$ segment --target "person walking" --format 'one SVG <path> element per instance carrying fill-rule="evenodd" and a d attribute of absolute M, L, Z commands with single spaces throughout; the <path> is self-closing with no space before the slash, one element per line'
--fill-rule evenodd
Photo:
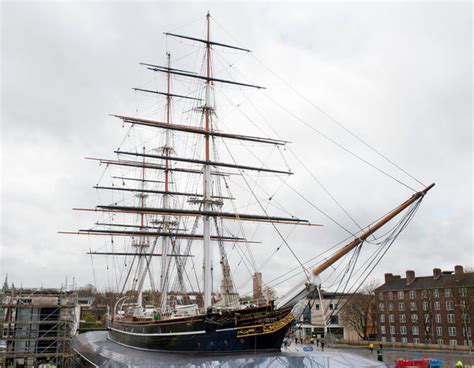
<path fill-rule="evenodd" d="M 458 361 L 455 366 L 456 367 L 464 367 L 463 363 L 461 362 L 463 361 Z"/>
<path fill-rule="evenodd" d="M 372 355 L 373 353 L 374 345 L 375 344 L 371 343 L 369 345 L 369 350 Z"/>
<path fill-rule="evenodd" d="M 324 347 L 325 343 L 324 340 L 321 340 L 321 351 L 324 351 Z"/>

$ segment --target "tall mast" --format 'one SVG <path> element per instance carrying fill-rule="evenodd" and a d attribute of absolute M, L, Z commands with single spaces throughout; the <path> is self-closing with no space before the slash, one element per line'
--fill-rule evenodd
<path fill-rule="evenodd" d="M 165 311 L 167 305 L 168 287 L 168 264 L 169 238 L 168 236 L 162 236 L 161 277 L 161 310 Z M 165 137 L 164 155 L 167 157 L 165 161 L 165 171 L 164 169 L 165 176 L 164 189 L 165 193 L 163 196 L 163 208 L 169 208 L 169 162 L 168 158 L 170 154 L 171 147 L 170 146 L 170 131 L 166 129 Z M 171 115 L 171 99 L 170 92 L 171 86 L 170 73 L 167 73 L 167 87 L 166 110 L 166 124 L 170 125 Z M 163 216 L 163 224 L 162 228 L 165 233 L 169 231 L 169 216 Z M 169 69 L 171 67 L 170 58 L 170 53 L 167 53 L 167 65 Z"/>
<path fill-rule="evenodd" d="M 137 287 L 138 291 L 137 304 L 138 308 L 136 312 L 139 314 L 141 313 L 141 309 L 143 305 L 143 285 L 144 279 L 146 275 L 147 269 L 147 265 L 144 265 L 145 261 L 145 257 L 141 254 L 146 253 L 143 248 L 148 245 L 148 241 L 145 237 L 140 237 L 137 245 L 139 248 L 139 258 L 137 272 Z M 144 192 L 145 188 L 145 156 L 143 159 L 142 177 L 141 180 L 141 188 Z M 141 208 L 145 208 L 145 202 L 146 194 L 143 192 L 138 195 L 140 199 L 140 204 Z M 140 214 L 140 230 L 144 229 L 144 214 Z M 143 153 L 147 152 L 146 151 L 145 146 L 143 146 Z"/>
<path fill-rule="evenodd" d="M 212 287 L 211 268 L 212 258 L 211 260 L 210 235 L 210 216 L 203 216 L 203 272 L 204 302 L 204 307 L 207 311 L 207 308 L 211 307 L 211 295 Z M 210 161 L 209 127 L 210 123 L 211 99 L 211 68 L 210 19 L 210 12 L 207 15 L 207 32 L 206 55 L 206 71 L 205 104 L 204 108 L 205 120 L 205 157 L 206 163 Z M 210 189 L 211 185 L 210 178 L 210 167 L 208 163 L 203 165 L 203 199 L 204 211 L 211 211 L 211 200 Z"/>

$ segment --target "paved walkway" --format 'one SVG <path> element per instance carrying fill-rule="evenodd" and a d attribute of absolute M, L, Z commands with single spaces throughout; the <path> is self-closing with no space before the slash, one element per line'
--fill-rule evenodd
<path fill-rule="evenodd" d="M 457 361 L 462 361 L 466 365 L 474 365 L 474 354 L 459 352 L 455 352 L 449 351 L 445 352 L 439 351 L 429 351 L 405 349 L 384 349 L 383 354 L 384 362 L 388 363 L 390 367 L 394 367 L 395 360 L 400 358 L 425 357 L 437 358 L 442 359 L 444 363 L 443 367 L 454 367 Z M 340 348 L 336 346 L 336 350 L 339 350 L 347 352 L 351 352 L 357 355 L 371 359 L 376 361 L 377 357 L 376 350 L 371 354 L 368 348 L 352 347 L 345 346 Z"/>

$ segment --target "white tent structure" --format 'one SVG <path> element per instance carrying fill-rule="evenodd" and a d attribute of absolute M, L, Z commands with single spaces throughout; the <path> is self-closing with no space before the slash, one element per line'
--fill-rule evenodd
<path fill-rule="evenodd" d="M 162 368 L 166 367 L 175 368 L 252 368 L 256 367 L 275 368 L 324 368 L 328 367 L 335 368 L 364 367 L 368 368 L 387 367 L 385 363 L 370 360 L 360 356 L 339 350 L 331 350 L 306 352 L 300 347 L 290 346 L 285 352 L 277 353 L 268 353 L 229 355 L 180 354 L 154 352 L 132 349 L 118 344 L 109 340 L 107 332 L 89 332 L 76 337 L 74 344 L 74 350 L 81 357 L 90 363 L 91 367 L 110 368 Z"/>

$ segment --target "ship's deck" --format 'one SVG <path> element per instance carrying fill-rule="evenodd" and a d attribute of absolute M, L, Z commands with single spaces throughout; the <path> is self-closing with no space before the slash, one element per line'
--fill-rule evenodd
<path fill-rule="evenodd" d="M 326 367 L 336 368 L 351 367 L 387 367 L 384 363 L 377 362 L 351 353 L 332 350 L 304 352 L 302 346 L 291 346 L 281 353 L 269 353 L 226 355 L 184 354 L 163 353 L 148 351 L 142 351 L 125 347 L 108 340 L 108 332 L 90 332 L 77 336 L 74 341 L 74 348 L 77 353 L 91 362 L 91 366 L 113 368 L 121 368 L 128 367 L 139 368 L 143 367 L 152 368 L 158 368 L 171 367 L 175 368 L 206 367 L 222 367 L 226 368 L 241 367 L 270 367 L 274 368 L 291 367 L 302 368 L 311 367 L 321 368 Z"/>

